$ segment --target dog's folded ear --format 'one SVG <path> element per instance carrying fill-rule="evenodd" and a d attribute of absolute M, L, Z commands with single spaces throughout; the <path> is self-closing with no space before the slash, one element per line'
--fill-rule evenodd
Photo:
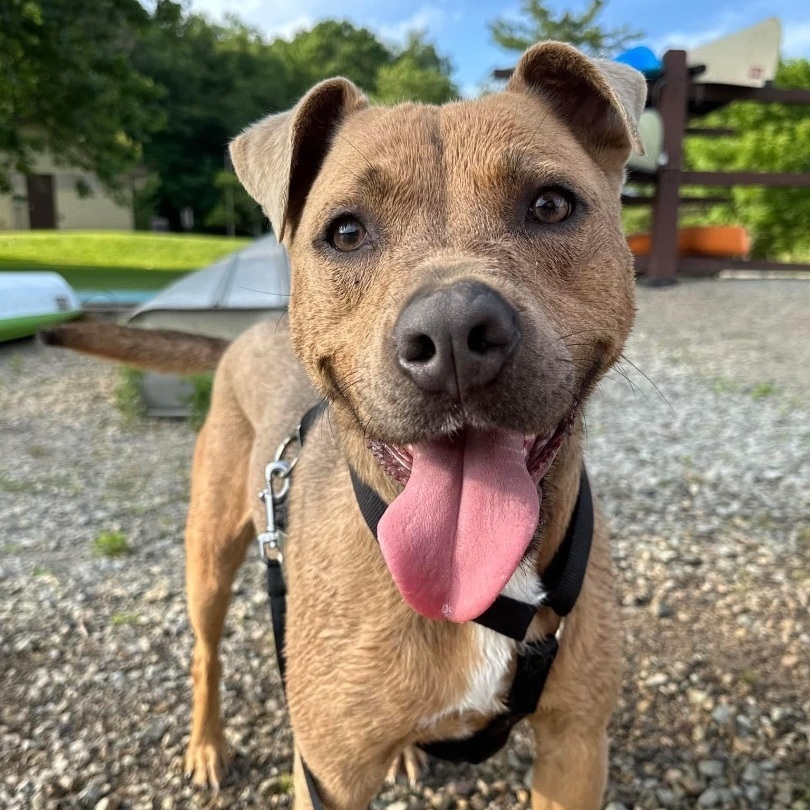
<path fill-rule="evenodd" d="M 238 178 L 247 191 L 263 208 L 279 241 L 283 239 L 289 226 L 294 225 L 301 211 L 308 192 L 320 169 L 333 135 L 346 116 L 368 104 L 364 95 L 354 84 L 342 77 L 323 81 L 309 91 L 291 111 L 271 115 L 250 126 L 230 143 L 230 156 Z"/>
<path fill-rule="evenodd" d="M 522 56 L 507 86 L 507 91 L 536 94 L 550 104 L 557 116 L 570 127 L 573 133 L 597 159 L 623 167 L 632 150 L 644 155 L 643 146 L 637 127 L 646 99 L 646 82 L 641 73 L 623 64 L 602 60 L 590 59 L 570 45 L 557 42 L 544 42 L 531 47 Z"/>

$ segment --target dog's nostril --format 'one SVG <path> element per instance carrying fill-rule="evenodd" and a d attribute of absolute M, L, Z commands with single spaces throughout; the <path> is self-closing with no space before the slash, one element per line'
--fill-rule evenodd
<path fill-rule="evenodd" d="M 505 347 L 509 345 L 512 336 L 508 334 L 499 325 L 487 324 L 478 325 L 474 327 L 469 331 L 467 341 L 467 347 L 472 353 L 479 354 L 486 354 L 491 350 Z"/>
<path fill-rule="evenodd" d="M 491 344 L 487 337 L 487 329 L 486 325 L 480 325 L 472 328 L 469 333 L 467 343 L 469 350 L 475 353 L 483 354 L 490 348 Z"/>
<path fill-rule="evenodd" d="M 436 354 L 436 347 L 432 339 L 426 333 L 412 336 L 405 347 L 402 356 L 405 361 L 412 362 L 426 362 L 432 359 Z"/>

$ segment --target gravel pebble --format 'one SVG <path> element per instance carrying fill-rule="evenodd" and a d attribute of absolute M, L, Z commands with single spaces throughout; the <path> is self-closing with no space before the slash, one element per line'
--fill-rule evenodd
<path fill-rule="evenodd" d="M 806 340 L 810 285 L 773 281 L 683 284 L 669 291 L 640 290 L 640 321 L 620 367 L 603 382 L 587 411 L 589 472 L 609 518 L 626 636 L 625 686 L 613 724 L 607 810 L 691 810 L 695 807 L 807 810 L 810 719 L 810 428 L 808 366 L 795 363 L 797 341 Z M 181 778 L 190 696 L 188 673 L 191 638 L 184 606 L 182 537 L 194 434 L 180 421 L 146 421 L 127 427 L 112 404 L 119 373 L 112 365 L 27 343 L 0 346 L 0 589 L 0 808 L 159 808 L 290 807 L 291 737 L 275 664 L 259 565 L 245 565 L 237 582 L 222 654 L 224 670 L 222 702 L 235 759 L 220 794 L 198 793 Z M 528 807 L 524 778 L 534 751 L 528 732 L 520 725 L 507 749 L 479 767 L 432 763 L 420 787 L 385 786 L 372 807 L 468 809 Z M 93 541 L 101 531 L 124 533 L 132 552 L 115 558 L 94 556 Z"/>

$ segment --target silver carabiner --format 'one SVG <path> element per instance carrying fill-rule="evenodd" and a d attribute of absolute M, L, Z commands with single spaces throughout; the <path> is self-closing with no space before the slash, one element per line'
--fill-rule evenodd
<path fill-rule="evenodd" d="M 289 492 L 290 482 L 289 474 L 292 468 L 291 463 L 281 460 L 277 460 L 267 465 L 265 469 L 265 487 L 259 492 L 259 497 L 264 504 L 266 513 L 266 530 L 258 535 L 257 540 L 259 546 L 260 558 L 264 561 L 276 561 L 281 563 L 283 559 L 283 549 L 286 533 L 277 524 L 275 507 L 279 506 L 284 503 Z M 274 480 L 283 481 L 279 490 L 274 489 Z"/>
<path fill-rule="evenodd" d="M 275 462 L 283 461 L 283 456 L 289 445 L 294 442 L 298 444 L 299 451 L 302 446 L 301 433 L 301 426 L 299 423 L 294 432 L 284 439 L 277 447 L 274 459 Z M 282 477 L 287 477 L 298 461 L 298 456 L 295 456 L 289 464 L 289 468 Z"/>

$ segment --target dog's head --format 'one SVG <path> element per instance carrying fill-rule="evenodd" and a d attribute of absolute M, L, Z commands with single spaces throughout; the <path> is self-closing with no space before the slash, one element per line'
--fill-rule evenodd
<path fill-rule="evenodd" d="M 545 42 L 525 52 L 504 92 L 439 107 L 411 104 L 388 108 L 372 107 L 353 83 L 337 78 L 314 87 L 292 111 L 267 117 L 236 138 L 230 150 L 237 173 L 288 248 L 292 271 L 290 326 L 294 349 L 317 387 L 331 400 L 343 430 L 361 435 L 388 474 L 406 486 L 379 524 L 385 558 L 406 600 L 427 616 L 467 620 L 487 608 L 521 560 L 537 527 L 540 482 L 588 393 L 620 354 L 634 317 L 634 275 L 620 220 L 620 191 L 630 150 L 640 147 L 636 126 L 647 90 L 642 75 L 620 64 L 592 61 L 567 45 Z M 440 584 L 424 584 L 429 569 Z"/>

